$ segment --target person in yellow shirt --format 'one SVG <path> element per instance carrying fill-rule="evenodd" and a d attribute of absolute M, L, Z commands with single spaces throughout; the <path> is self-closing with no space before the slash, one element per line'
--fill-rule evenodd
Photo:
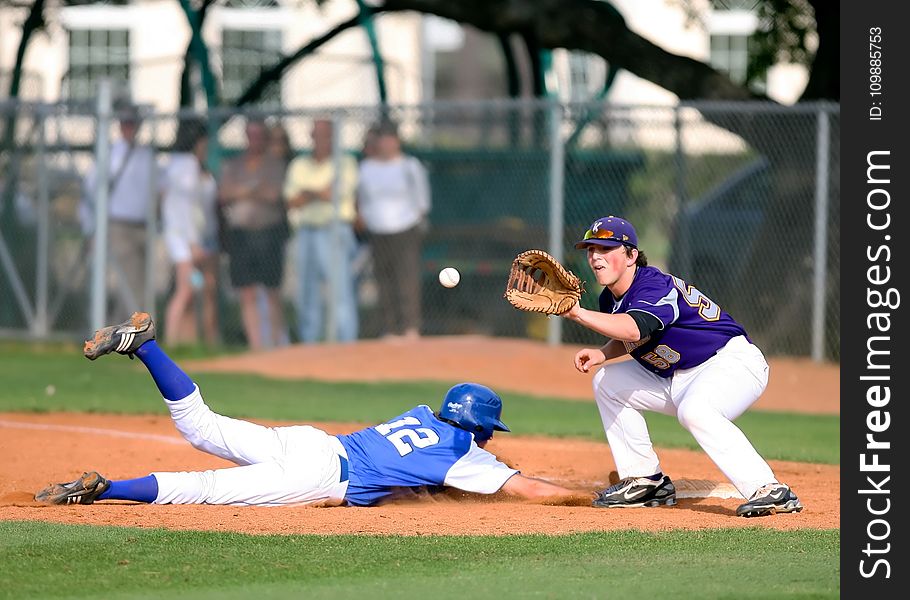
<path fill-rule="evenodd" d="M 322 340 L 348 342 L 357 339 L 359 326 L 353 267 L 356 245 L 354 227 L 358 167 L 354 156 L 342 154 L 337 172 L 333 159 L 333 122 L 326 119 L 314 120 L 312 131 L 313 150 L 310 155 L 297 157 L 289 165 L 285 179 L 284 194 L 288 208 L 288 220 L 293 232 L 293 254 L 297 271 L 297 286 L 296 301 L 299 335 L 301 343 L 312 343 Z M 330 329 L 328 310 L 330 303 L 334 308 L 334 329 Z"/>

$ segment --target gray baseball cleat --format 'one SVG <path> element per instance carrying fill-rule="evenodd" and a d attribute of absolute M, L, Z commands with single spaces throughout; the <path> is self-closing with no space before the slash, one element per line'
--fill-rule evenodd
<path fill-rule="evenodd" d="M 34 498 L 39 502 L 56 505 L 79 504 L 90 505 L 106 490 L 110 487 L 110 482 L 98 473 L 93 471 L 84 473 L 80 478 L 72 482 L 51 484 L 36 494 Z"/>
<path fill-rule="evenodd" d="M 645 477 L 628 477 L 602 491 L 592 503 L 594 507 L 610 508 L 654 507 L 664 505 L 671 506 L 676 504 L 676 492 L 675 487 L 668 476 L 664 475 L 659 480 L 655 481 Z"/>
<path fill-rule="evenodd" d="M 154 322 L 148 313 L 140 312 L 135 312 L 128 321 L 118 325 L 109 326 L 95 331 L 93 338 L 85 341 L 84 350 L 84 355 L 91 360 L 112 352 L 116 352 L 130 356 L 145 342 L 154 339 L 156 334 Z"/>
<path fill-rule="evenodd" d="M 798 498 L 787 485 L 776 482 L 764 485 L 760 488 L 743 504 L 737 508 L 736 514 L 745 517 L 752 517 L 802 511 L 803 507 Z"/>

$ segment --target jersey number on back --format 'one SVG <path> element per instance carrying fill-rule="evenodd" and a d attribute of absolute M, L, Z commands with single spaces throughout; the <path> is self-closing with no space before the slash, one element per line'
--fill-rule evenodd
<path fill-rule="evenodd" d="M 425 448 L 436 444 L 440 441 L 438 435 L 431 429 L 422 427 L 418 428 L 401 428 L 407 425 L 420 425 L 420 420 L 415 417 L 409 416 L 398 420 L 376 426 L 376 430 L 395 446 L 400 455 L 404 456 L 412 452 L 414 448 Z"/>
<path fill-rule="evenodd" d="M 695 287 L 688 285 L 681 279 L 677 277 L 672 277 L 674 283 L 677 288 L 682 294 L 685 301 L 690 307 L 698 309 L 698 314 L 707 321 L 716 321 L 720 319 L 721 315 L 721 308 Z"/>

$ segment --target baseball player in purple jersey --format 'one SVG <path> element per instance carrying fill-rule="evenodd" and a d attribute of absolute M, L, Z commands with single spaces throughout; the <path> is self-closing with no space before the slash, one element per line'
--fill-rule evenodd
<path fill-rule="evenodd" d="M 737 514 L 747 517 L 802 510 L 801 502 L 789 487 L 780 482 L 740 429 L 732 422 L 757 400 L 767 385 L 769 368 L 760 350 L 752 343 L 743 327 L 698 289 L 678 278 L 649 265 L 639 248 L 635 228 L 625 219 L 610 216 L 597 219 L 575 247 L 586 250 L 588 263 L 603 290 L 598 312 L 576 305 L 563 316 L 611 339 L 603 347 L 578 350 L 573 363 L 583 373 L 606 362 L 629 354 L 634 359 L 606 364 L 593 376 L 593 389 L 620 480 L 600 493 L 593 503 L 600 508 L 675 505 L 676 490 L 669 477 L 663 474 L 641 411 L 648 410 L 675 416 L 747 501 L 737 508 Z"/>
<path fill-rule="evenodd" d="M 438 413 L 422 404 L 382 424 L 345 435 L 334 436 L 310 426 L 268 427 L 215 414 L 204 402 L 198 386 L 156 345 L 154 324 L 148 313 L 135 313 L 128 322 L 98 330 L 83 351 L 90 360 L 112 352 L 138 357 L 148 369 L 160 391 L 178 430 L 195 448 L 234 462 L 236 467 L 198 472 L 158 472 L 136 479 L 111 481 L 92 470 L 73 482 L 52 484 L 34 496 L 37 501 L 53 504 L 91 504 L 97 500 L 113 499 L 162 504 L 279 505 L 372 505 L 414 488 L 452 487 L 486 495 L 498 492 L 529 499 L 569 499 L 578 493 L 539 479 L 523 476 L 483 449 L 495 431 L 510 431 L 501 420 L 502 400 L 490 388 L 474 383 L 460 383 L 449 390 Z"/>

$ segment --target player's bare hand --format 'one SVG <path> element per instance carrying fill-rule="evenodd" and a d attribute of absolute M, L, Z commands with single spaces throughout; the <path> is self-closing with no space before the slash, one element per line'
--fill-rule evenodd
<path fill-rule="evenodd" d="M 583 310 L 579 303 L 575 302 L 570 309 L 560 315 L 562 317 L 570 320 L 577 321 L 581 311 Z"/>
<path fill-rule="evenodd" d="M 579 372 L 586 373 L 593 368 L 598 366 L 606 361 L 606 357 L 604 353 L 601 349 L 591 348 L 584 348 L 576 353 L 574 360 L 575 367 Z"/>

